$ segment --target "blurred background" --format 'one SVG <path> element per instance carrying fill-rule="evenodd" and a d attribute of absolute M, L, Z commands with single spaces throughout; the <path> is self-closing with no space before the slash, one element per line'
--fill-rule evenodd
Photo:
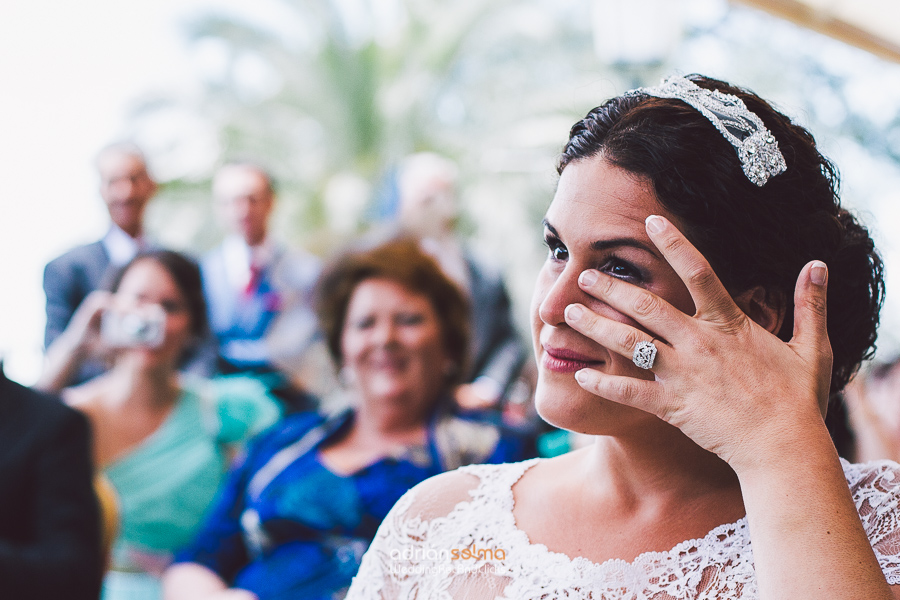
<path fill-rule="evenodd" d="M 225 158 L 251 158 L 269 166 L 277 177 L 280 197 L 275 221 L 281 236 L 323 257 L 363 229 L 392 213 L 391 172 L 410 151 L 433 150 L 457 160 L 462 176 L 463 231 L 477 251 L 504 272 L 525 337 L 532 283 L 543 257 L 539 223 L 556 185 L 555 160 L 573 123 L 602 100 L 636 86 L 656 84 L 663 74 L 699 72 L 750 87 L 811 130 L 843 175 L 843 198 L 873 230 L 886 262 L 888 294 L 878 349 L 880 359 L 900 351 L 900 4 L 894 0 L 628 0 L 255 0 L 81 0 L 6 0 L 0 10 L 0 307 L 0 351 L 9 377 L 31 385 L 41 368 L 44 308 L 41 280 L 44 263 L 73 246 L 100 238 L 108 226 L 92 162 L 97 149 L 114 139 L 131 138 L 146 150 L 152 172 L 164 186 L 149 208 L 149 233 L 166 245 L 198 254 L 220 240 L 209 197 L 210 175 Z"/>

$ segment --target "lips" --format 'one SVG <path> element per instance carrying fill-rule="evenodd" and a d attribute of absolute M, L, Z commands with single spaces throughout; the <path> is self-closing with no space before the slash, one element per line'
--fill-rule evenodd
<path fill-rule="evenodd" d="M 382 371 L 397 372 L 405 369 L 408 362 L 408 358 L 402 355 L 391 353 L 379 353 L 369 357 L 368 364 L 372 369 Z"/>
<path fill-rule="evenodd" d="M 581 354 L 565 348 L 554 348 L 546 345 L 542 347 L 544 351 L 541 358 L 541 366 L 551 371 L 566 373 L 575 372 L 583 368 L 591 367 L 595 368 L 604 364 L 604 361 L 598 360 L 586 355 Z"/>

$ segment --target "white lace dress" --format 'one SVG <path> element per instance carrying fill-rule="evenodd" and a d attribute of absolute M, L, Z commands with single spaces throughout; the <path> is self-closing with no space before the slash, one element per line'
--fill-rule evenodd
<path fill-rule="evenodd" d="M 440 497 L 417 501 L 417 491 L 428 482 L 414 488 L 399 500 L 379 529 L 346 600 L 403 599 L 426 600 L 460 598 L 475 600 L 488 599 L 671 600 L 754 599 L 758 597 L 747 519 L 716 527 L 703 538 L 684 541 L 667 552 L 646 552 L 631 562 L 615 559 L 599 564 L 551 551 L 541 544 L 533 544 L 514 521 L 512 485 L 540 458 L 525 462 L 501 465 L 474 465 L 458 470 L 468 476 L 440 476 L 453 484 Z M 864 528 L 890 584 L 900 584 L 900 464 L 882 461 L 859 465 L 842 462 Z"/>

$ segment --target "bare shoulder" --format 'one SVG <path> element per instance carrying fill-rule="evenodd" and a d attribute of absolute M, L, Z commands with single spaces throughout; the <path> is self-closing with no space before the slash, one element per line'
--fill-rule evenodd
<path fill-rule="evenodd" d="M 407 495 L 403 508 L 406 518 L 419 518 L 427 520 L 448 515 L 461 503 L 471 502 L 477 495 L 489 495 L 495 492 L 508 492 L 521 475 L 538 461 L 532 460 L 519 463 L 470 465 L 432 477 L 413 488 Z"/>
<path fill-rule="evenodd" d="M 65 404 L 82 413 L 91 421 L 93 426 L 96 427 L 98 421 L 102 418 L 104 405 L 101 390 L 94 380 L 79 385 L 63 389 L 60 393 L 61 398 Z"/>
<path fill-rule="evenodd" d="M 534 466 L 523 472 L 521 480 L 516 483 L 517 488 L 529 487 L 533 486 L 558 485 L 565 476 L 583 472 L 584 465 L 589 449 L 583 448 L 553 457 L 543 459 L 534 462 Z"/>
<path fill-rule="evenodd" d="M 481 481 L 478 476 L 466 470 L 457 469 L 430 478 L 414 487 L 407 495 L 409 499 L 405 514 L 406 518 L 420 518 L 424 520 L 428 520 L 447 515 L 460 503 L 469 501 L 473 498 L 470 493 L 478 487 Z"/>

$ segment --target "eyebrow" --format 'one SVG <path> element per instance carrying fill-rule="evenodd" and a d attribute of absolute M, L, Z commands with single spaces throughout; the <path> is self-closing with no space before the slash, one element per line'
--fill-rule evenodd
<path fill-rule="evenodd" d="M 657 249 L 638 240 L 630 237 L 622 237 L 620 238 L 614 238 L 606 240 L 596 240 L 590 243 L 590 249 L 598 252 L 620 247 L 634 247 L 642 250 L 658 258 L 662 258 Z M 562 239 L 556 229 L 545 218 L 542 221 L 543 226 L 552 234 L 559 239 Z"/>

